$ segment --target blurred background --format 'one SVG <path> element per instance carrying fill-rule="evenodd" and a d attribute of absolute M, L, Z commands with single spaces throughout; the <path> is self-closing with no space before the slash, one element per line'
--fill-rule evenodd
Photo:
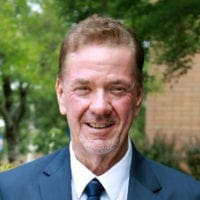
<path fill-rule="evenodd" d="M 62 41 L 69 28 L 86 17 L 94 13 L 115 18 L 121 21 L 137 33 L 145 49 L 145 64 L 144 68 L 145 82 L 144 100 L 140 116 L 133 124 L 130 134 L 140 151 L 150 158 L 188 173 L 200 180 L 200 7 L 199 0 L 181 0 L 177 1 L 171 0 L 103 0 L 99 1 L 87 0 L 83 1 L 73 0 L 0 0 L 0 133 L 0 171 L 6 170 L 32 160 L 43 155 L 65 146 L 69 141 L 66 119 L 59 114 L 54 90 L 57 71 L 59 49 Z"/>

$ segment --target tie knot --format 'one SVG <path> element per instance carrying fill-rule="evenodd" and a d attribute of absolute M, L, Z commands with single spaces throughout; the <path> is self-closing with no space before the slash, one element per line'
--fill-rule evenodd
<path fill-rule="evenodd" d="M 85 193 L 86 193 L 88 197 L 96 197 L 96 199 L 99 199 L 101 194 L 104 190 L 104 188 L 100 182 L 95 178 L 91 180 L 88 184 L 85 189 Z"/>

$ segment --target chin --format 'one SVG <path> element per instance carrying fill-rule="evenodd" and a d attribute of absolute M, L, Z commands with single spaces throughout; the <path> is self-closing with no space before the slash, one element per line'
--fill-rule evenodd
<path fill-rule="evenodd" d="M 99 155 L 104 155 L 110 153 L 116 149 L 118 145 L 118 141 L 116 142 L 111 142 L 113 143 L 102 141 L 104 142 L 100 141 L 94 141 L 89 144 L 85 146 L 87 147 L 86 148 L 89 153 Z"/>

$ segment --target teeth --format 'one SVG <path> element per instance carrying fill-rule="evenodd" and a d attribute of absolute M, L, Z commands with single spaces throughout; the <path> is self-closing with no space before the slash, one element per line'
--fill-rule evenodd
<path fill-rule="evenodd" d="M 105 128 L 111 125 L 109 124 L 110 125 L 106 124 L 102 124 L 92 123 L 87 124 L 91 127 L 99 129 L 97 128 L 101 129 L 99 128 Z"/>

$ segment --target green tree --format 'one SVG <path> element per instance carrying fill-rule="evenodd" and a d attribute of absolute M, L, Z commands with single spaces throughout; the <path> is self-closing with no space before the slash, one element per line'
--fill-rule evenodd
<path fill-rule="evenodd" d="M 23 37 L 24 31 L 21 25 L 22 17 L 22 12 L 26 13 L 28 8 L 25 5 L 25 1 L 18 1 L 18 4 L 11 4 L 10 2 L 2 1 L 0 11 L 0 20 L 1 26 L 0 39 L 0 55 L 1 87 L 1 93 L 2 91 L 1 100 L 1 114 L 5 122 L 5 137 L 7 140 L 7 146 L 9 150 L 9 160 L 13 161 L 16 155 L 17 151 L 17 133 L 19 129 L 19 125 L 22 118 L 25 112 L 26 99 L 29 88 L 29 83 L 24 81 L 24 73 L 19 72 L 19 66 L 22 72 L 26 70 L 29 50 L 25 44 Z M 20 79 L 17 77 L 21 77 Z"/>
<path fill-rule="evenodd" d="M 44 4 L 34 4 L 24 0 L 15 0 L 11 1 L 1 1 L 0 14 L 0 25 L 1 29 L 0 36 L 0 79 L 1 83 L 0 96 L 0 114 L 5 122 L 5 131 L 4 136 L 7 142 L 8 158 L 10 162 L 14 161 L 20 150 L 19 140 L 23 138 L 24 147 L 27 148 L 28 138 L 30 141 L 31 135 L 26 133 L 31 132 L 39 132 L 35 130 L 42 130 L 46 124 L 46 132 L 49 132 L 49 123 L 51 125 L 57 121 L 58 116 L 57 107 L 51 105 L 53 101 L 55 102 L 54 86 L 56 75 L 57 57 L 60 40 L 64 33 L 64 24 L 58 19 L 51 2 Z M 41 126 L 40 120 L 42 121 L 48 121 L 42 127 L 38 127 L 37 125 Z M 34 11 L 34 6 L 39 6 L 37 11 Z M 41 100 L 43 101 L 42 105 L 39 105 Z M 40 114 L 40 119 L 38 117 Z"/>

